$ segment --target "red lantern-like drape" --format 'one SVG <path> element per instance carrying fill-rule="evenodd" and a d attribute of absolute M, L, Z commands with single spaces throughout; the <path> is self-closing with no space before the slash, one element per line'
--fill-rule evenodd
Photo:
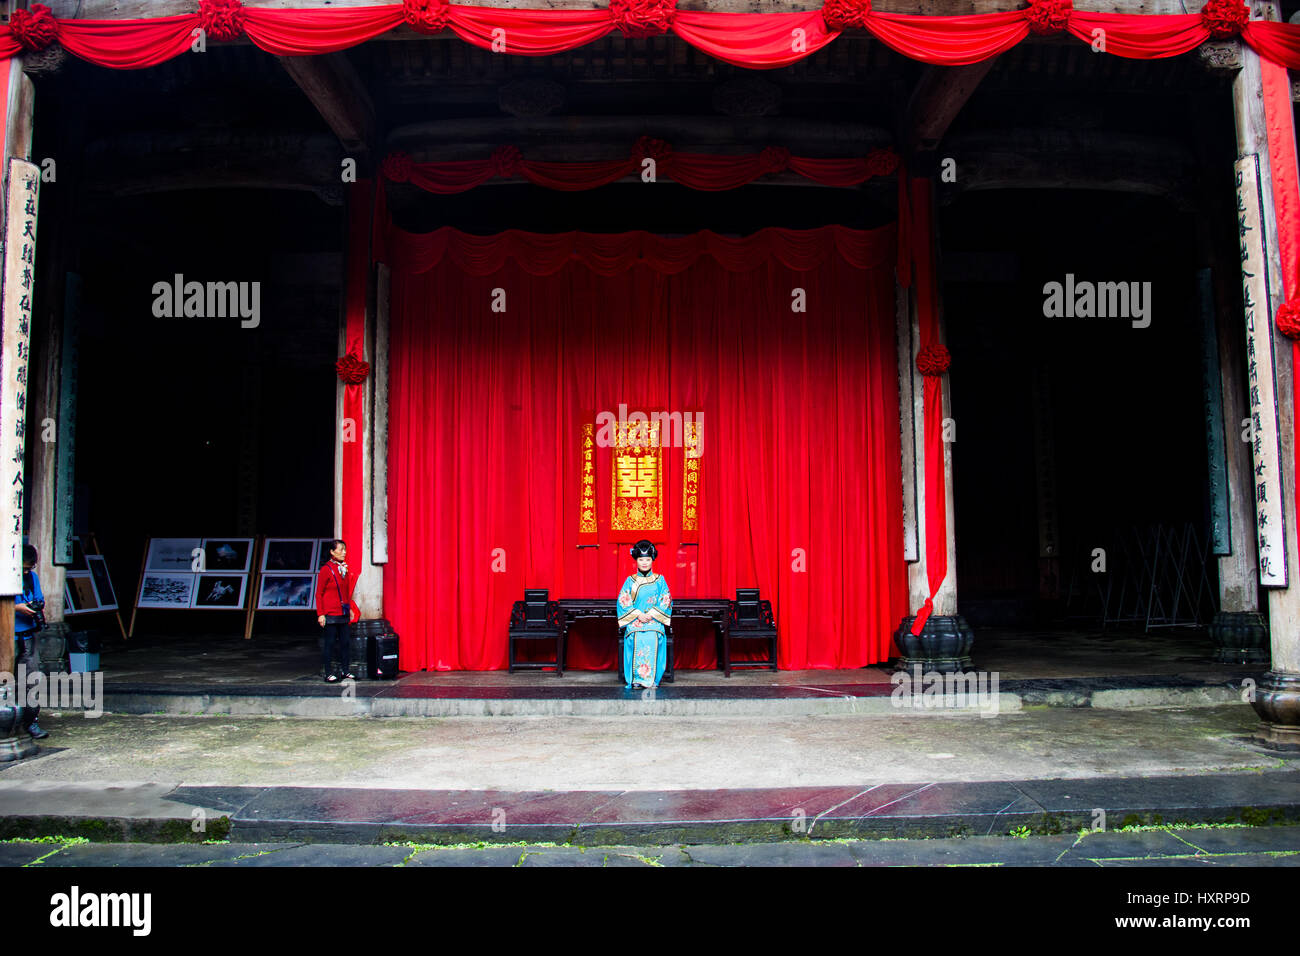
<path fill-rule="evenodd" d="M 895 229 L 860 231 L 829 227 L 806 232 L 766 229 L 748 238 L 509 233 L 477 238 L 447 228 L 425 236 L 391 234 L 392 283 L 389 498 L 390 559 L 384 581 L 386 615 L 401 635 L 402 669 L 494 669 L 506 666 L 508 612 L 525 587 L 547 587 L 555 597 L 601 597 L 611 601 L 632 565 L 626 549 L 608 537 L 610 449 L 598 453 L 599 548 L 579 549 L 577 426 L 586 414 L 607 409 L 703 411 L 704 506 L 697 546 L 681 545 L 682 448 L 666 450 L 668 519 L 657 561 L 675 596 L 733 596 L 736 587 L 759 586 L 778 612 L 782 668 L 858 667 L 887 659 L 892 631 L 906 610 L 905 566 L 902 559 L 897 367 L 894 322 Z M 575 633 L 568 666 L 606 669 L 615 663 L 611 624 Z M 678 666 L 711 667 L 716 662 L 709 629 L 678 628 Z"/>
<path fill-rule="evenodd" d="M 1265 58 L 1291 69 L 1300 68 L 1300 25 L 1248 20 L 1249 11 L 1240 0 L 1212 0 L 1202 13 L 1152 16 L 1075 11 L 1063 0 L 1034 0 L 1025 8 L 978 15 L 926 16 L 875 12 L 866 0 L 834 0 L 821 9 L 756 14 L 674 10 L 671 4 L 654 4 L 644 23 L 622 3 L 585 10 L 517 9 L 438 3 L 397 3 L 351 8 L 273 9 L 241 6 L 234 0 L 202 0 L 195 14 L 128 20 L 56 19 L 46 10 L 18 25 L 0 27 L 0 58 L 55 42 L 84 60 L 115 68 L 144 68 L 192 51 L 201 24 L 222 25 L 204 40 L 224 40 L 242 32 L 253 44 L 275 55 L 311 55 L 343 50 L 405 25 L 427 33 L 450 31 L 467 43 L 504 54 L 534 56 L 551 55 L 584 46 L 618 29 L 635 38 L 671 32 L 712 57 L 747 68 L 781 68 L 816 53 L 847 29 L 865 31 L 905 56 L 932 64 L 966 65 L 999 55 L 1035 32 L 1064 31 L 1087 43 L 1097 52 L 1146 60 L 1183 54 L 1212 38 L 1238 34 Z"/>

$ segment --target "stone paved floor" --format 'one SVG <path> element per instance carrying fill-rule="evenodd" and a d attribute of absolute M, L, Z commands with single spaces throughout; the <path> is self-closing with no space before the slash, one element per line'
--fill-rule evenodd
<path fill-rule="evenodd" d="M 46 754 L 0 767 L 0 787 L 27 781 L 115 783 L 150 782 L 177 784 L 532 790 L 653 790 L 882 784 L 886 783 L 1073 778 L 1286 769 L 1297 762 L 1261 751 L 1247 739 L 1259 721 L 1248 704 L 1124 711 L 1037 707 L 991 717 L 954 713 L 780 717 L 552 717 L 336 718 L 122 716 L 41 716 L 49 735 Z"/>
<path fill-rule="evenodd" d="M 320 866 L 515 867 L 632 867 L 655 866 L 761 867 L 776 866 L 846 867 L 882 866 L 1187 867 L 1199 868 L 1300 866 L 1300 827 L 1218 827 L 1214 828 L 1164 829 L 1027 837 L 981 837 L 923 840 L 827 841 L 643 847 L 583 847 L 543 845 L 440 847 L 315 844 L 223 844 L 201 845 L 53 843 L 14 841 L 0 844 L 0 866 L 81 867 L 193 866 L 214 867 Z"/>

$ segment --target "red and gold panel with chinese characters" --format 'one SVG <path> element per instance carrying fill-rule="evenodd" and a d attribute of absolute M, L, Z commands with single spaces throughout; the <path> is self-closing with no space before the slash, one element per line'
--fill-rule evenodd
<path fill-rule="evenodd" d="M 616 541 L 633 540 L 641 536 L 662 535 L 664 528 L 664 489 L 663 452 L 660 439 L 660 422 L 633 421 L 616 422 L 611 473 L 611 530 Z"/>

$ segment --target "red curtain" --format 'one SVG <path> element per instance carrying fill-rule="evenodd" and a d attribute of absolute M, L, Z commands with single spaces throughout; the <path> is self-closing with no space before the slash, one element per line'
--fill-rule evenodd
<path fill-rule="evenodd" d="M 780 68 L 817 52 L 841 34 L 827 26 L 822 9 L 756 14 L 676 10 L 671 16 L 671 32 L 713 57 L 747 68 Z M 926 16 L 874 12 L 863 2 L 856 25 L 905 56 L 931 63 L 954 65 L 975 63 L 1006 51 L 1028 35 L 1035 7 L 978 15 Z M 545 56 L 587 45 L 616 29 L 615 17 L 606 5 L 588 10 L 511 9 L 449 4 L 440 9 L 445 27 L 470 44 L 515 55 Z M 171 17 L 124 20 L 57 19 L 43 13 L 41 39 L 26 33 L 26 42 L 41 45 L 52 37 L 75 55 L 98 64 L 116 68 L 144 68 L 187 52 L 201 20 L 199 12 Z M 290 10 L 242 8 L 242 31 L 260 48 L 276 55 L 320 54 L 352 47 L 406 23 L 403 5 L 392 3 L 365 7 Z M 1210 32 L 1200 14 L 1138 15 L 1071 11 L 1063 30 L 1091 44 L 1102 30 L 1107 54 L 1146 59 L 1184 54 L 1210 38 Z M 1300 26 L 1251 20 L 1241 32 L 1242 39 L 1263 56 L 1288 68 L 1300 68 Z M 12 56 L 26 48 L 9 25 L 0 27 L 0 57 Z"/>
<path fill-rule="evenodd" d="M 869 232 L 830 227 L 806 232 L 769 229 L 743 240 L 708 233 L 669 239 L 644 233 L 470 236 L 446 228 L 424 237 L 392 232 L 389 562 L 385 570 L 385 613 L 400 634 L 402 669 L 498 669 L 506 665 L 508 612 L 525 587 L 548 587 L 554 597 L 612 598 L 631 566 L 625 545 L 612 543 L 608 527 L 610 450 L 598 449 L 599 548 L 578 549 L 578 423 L 596 410 L 703 410 L 703 512 L 698 546 L 680 545 L 682 449 L 665 451 L 667 523 L 657 562 L 675 596 L 731 596 L 737 587 L 758 585 L 773 602 L 781 634 L 780 665 L 787 669 L 865 666 L 889 657 L 891 633 L 906 607 L 905 565 L 902 560 L 897 365 L 893 314 L 894 228 Z M 609 629 L 575 633 L 568 666 L 606 669 L 615 663 Z M 714 667 L 714 642 L 705 626 L 677 630 L 679 667 Z"/>
<path fill-rule="evenodd" d="M 1300 171 L 1297 167 L 1296 145 L 1290 77 L 1287 71 L 1275 63 L 1264 61 L 1261 65 L 1261 81 L 1280 260 L 1283 300 L 1278 309 L 1293 309 L 1300 304 Z M 1300 419 L 1300 341 L 1291 340 L 1293 382 L 1292 413 L 1293 431 Z M 1300 475 L 1300 444 L 1296 445 L 1294 475 Z M 1293 487 L 1289 496 L 1285 488 L 1282 494 L 1295 502 Z M 1300 521 L 1300 507 L 1292 519 Z M 1267 316 L 1264 321 L 1273 321 L 1274 316 Z"/>
<path fill-rule="evenodd" d="M 547 162 L 522 159 L 515 147 L 502 147 L 489 159 L 413 163 L 405 153 L 392 153 L 381 166 L 384 177 L 395 182 L 409 182 L 425 191 L 437 194 L 450 194 L 468 191 L 497 177 L 517 176 L 535 185 L 561 191 L 579 191 L 597 188 L 642 171 L 642 157 L 636 155 L 620 160 L 581 162 Z M 772 147 L 751 155 L 719 155 L 671 152 L 656 163 L 656 175 L 700 191 L 723 191 L 738 188 L 769 174 L 790 171 L 822 185 L 844 187 L 858 185 L 875 176 L 890 174 L 898 167 L 898 155 L 889 149 L 876 149 L 866 156 L 840 159 L 821 159 L 791 156 L 788 150 Z"/>
<path fill-rule="evenodd" d="M 344 384 L 341 453 L 341 526 L 338 530 L 350 549 L 352 564 L 359 575 L 369 559 L 369 542 L 364 536 L 366 501 L 364 481 L 365 458 L 364 407 L 364 384 Z M 371 253 L 370 247 L 373 181 L 365 179 L 357 182 L 349 198 L 343 353 L 361 361 L 366 361 L 366 311 Z"/>

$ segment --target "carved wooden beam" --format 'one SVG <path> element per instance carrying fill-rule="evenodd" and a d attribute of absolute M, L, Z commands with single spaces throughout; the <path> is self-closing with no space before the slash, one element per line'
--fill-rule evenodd
<path fill-rule="evenodd" d="M 996 57 L 972 65 L 952 67 L 927 66 L 908 103 L 904 116 L 903 145 L 908 154 L 935 149 L 943 138 L 954 119 L 984 78 L 994 66 Z"/>
<path fill-rule="evenodd" d="M 407 152 L 416 162 L 484 158 L 498 145 L 516 145 L 531 159 L 570 162 L 626 158 L 638 137 L 647 136 L 664 139 L 681 152 L 752 153 L 768 146 L 784 146 L 801 155 L 825 157 L 861 156 L 873 149 L 892 145 L 892 137 L 885 129 L 860 123 L 768 117 L 658 116 L 509 117 L 464 118 L 411 124 L 392 130 L 387 139 L 386 150 Z"/>
<path fill-rule="evenodd" d="M 170 16 L 194 13 L 198 0 L 46 0 L 56 17 L 91 19 L 127 19 Z M 879 12 L 931 15 L 964 15 L 1015 10 L 1024 7 L 1022 0 L 874 0 L 872 8 Z M 1081 11 L 1156 15 L 1198 12 L 1204 4 L 1203 0 L 1082 0 L 1075 0 L 1074 9 Z M 679 0 L 678 10 L 756 13 L 808 11 L 821 8 L 820 0 Z M 335 8 L 386 5 L 400 6 L 400 0 L 332 0 L 328 4 L 315 0 L 243 0 L 246 7 L 273 9 Z M 586 0 L 474 0 L 477 6 L 501 8 L 591 9 L 604 4 Z M 397 31 L 412 37 L 421 36 L 412 30 Z M 455 36 L 447 30 L 445 37 Z"/>
<path fill-rule="evenodd" d="M 347 151 L 362 158 L 367 157 L 376 141 L 377 127 L 373 102 L 362 80 L 342 53 L 326 55 L 278 58 L 286 71 L 308 97 Z"/>
<path fill-rule="evenodd" d="M 939 184 L 944 201 L 963 191 L 993 189 L 1093 189 L 1101 191 L 1138 193 L 1164 197 L 1181 209 L 1194 209 L 1198 191 L 1187 188 L 1201 174 L 1195 154 L 1188 148 L 1172 140 L 1137 134 L 1093 130 L 1082 134 L 1072 130 L 1037 128 L 955 134 L 945 142 L 945 153 L 956 159 L 955 182 Z"/>
<path fill-rule="evenodd" d="M 314 192 L 331 205 L 342 201 L 341 160 L 344 154 L 332 135 L 276 132 L 234 134 L 224 130 L 208 132 L 134 132 L 90 142 L 84 151 L 86 173 L 80 183 L 89 198 L 137 195 L 223 187 L 302 190 Z"/>

